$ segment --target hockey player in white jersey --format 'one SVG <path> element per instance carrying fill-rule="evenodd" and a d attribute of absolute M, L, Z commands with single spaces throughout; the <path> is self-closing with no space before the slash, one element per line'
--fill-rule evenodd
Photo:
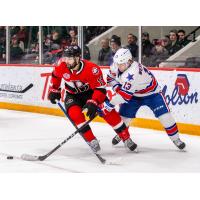
<path fill-rule="evenodd" d="M 119 112 L 128 127 L 130 122 L 135 117 L 137 112 L 141 106 L 148 106 L 152 110 L 154 114 L 159 120 L 165 129 L 169 137 L 176 146 L 180 149 L 184 149 L 186 145 L 180 139 L 177 126 L 175 121 L 170 112 L 170 110 L 165 100 L 165 98 L 157 81 L 154 76 L 146 67 L 139 63 L 133 60 L 131 53 L 128 49 L 120 48 L 116 53 L 114 57 L 114 63 L 110 68 L 109 72 L 107 76 L 107 82 L 113 89 L 117 93 L 113 97 L 109 103 L 107 100 L 104 104 L 104 109 L 111 111 L 115 106 L 120 104 Z M 112 139 L 112 144 L 115 145 L 119 143 L 121 140 L 117 135 Z"/>

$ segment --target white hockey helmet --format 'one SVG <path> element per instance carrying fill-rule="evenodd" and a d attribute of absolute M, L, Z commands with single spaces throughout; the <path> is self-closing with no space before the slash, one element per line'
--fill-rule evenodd
<path fill-rule="evenodd" d="M 113 60 L 114 60 L 114 63 L 121 64 L 126 63 L 130 60 L 132 60 L 132 55 L 129 49 L 121 48 L 115 53 Z"/>

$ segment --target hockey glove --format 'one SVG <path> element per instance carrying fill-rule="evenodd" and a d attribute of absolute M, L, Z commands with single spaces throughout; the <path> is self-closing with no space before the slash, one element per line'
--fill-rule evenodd
<path fill-rule="evenodd" d="M 90 100 L 89 99 L 85 105 L 84 104 L 83 110 L 86 110 L 86 116 L 87 116 L 91 119 L 93 119 L 95 117 L 98 107 L 97 102 L 91 99 Z"/>
<path fill-rule="evenodd" d="M 99 110 L 98 108 L 98 114 L 102 117 L 107 114 L 109 113 L 107 112 L 111 112 L 114 108 L 115 106 L 108 101 L 110 100 L 106 100 L 103 104 L 102 103 Z"/>
<path fill-rule="evenodd" d="M 118 92 L 121 88 L 122 85 L 119 83 L 116 84 L 112 87 L 113 91 Z"/>
<path fill-rule="evenodd" d="M 56 101 L 54 100 L 58 100 L 58 102 L 61 98 L 61 89 L 60 88 L 58 89 L 50 88 L 49 92 L 50 90 L 48 97 L 52 104 L 56 104 Z"/>

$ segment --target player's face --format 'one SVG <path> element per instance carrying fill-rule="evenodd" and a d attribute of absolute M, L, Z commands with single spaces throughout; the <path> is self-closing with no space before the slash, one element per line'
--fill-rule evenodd
<path fill-rule="evenodd" d="M 75 64 L 75 58 L 73 57 L 68 57 L 68 64 L 72 66 L 73 65 Z"/>
<path fill-rule="evenodd" d="M 72 69 L 78 65 L 80 61 L 80 58 L 78 57 L 68 57 L 67 62 L 69 66 L 70 69 Z"/>
<path fill-rule="evenodd" d="M 120 64 L 116 63 L 118 64 L 116 64 L 120 72 L 124 72 L 128 67 L 126 63 Z"/>

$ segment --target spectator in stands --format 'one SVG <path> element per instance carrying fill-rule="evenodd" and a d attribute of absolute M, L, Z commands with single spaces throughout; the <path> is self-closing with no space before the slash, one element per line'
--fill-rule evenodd
<path fill-rule="evenodd" d="M 60 35 L 58 31 L 54 30 L 52 33 L 52 44 L 56 44 L 60 46 L 61 40 Z"/>
<path fill-rule="evenodd" d="M 150 41 L 149 33 L 147 32 L 143 32 L 142 35 L 142 63 L 146 66 L 150 66 L 152 53 L 152 49 L 154 46 Z"/>
<path fill-rule="evenodd" d="M 128 45 L 126 46 L 130 51 L 133 57 L 136 58 L 138 57 L 138 45 L 136 44 L 137 42 L 137 37 L 131 33 L 129 33 L 127 37 L 127 39 Z"/>
<path fill-rule="evenodd" d="M 61 39 L 61 47 L 60 45 L 61 49 L 66 49 L 67 47 L 68 46 L 69 46 L 71 42 L 70 38 L 66 37 L 66 38 Z"/>
<path fill-rule="evenodd" d="M 84 59 L 89 60 L 91 59 L 89 47 L 86 45 L 84 45 L 83 55 Z"/>
<path fill-rule="evenodd" d="M 24 53 L 25 49 L 25 43 L 24 43 L 27 38 L 25 30 L 25 27 L 23 26 L 16 26 L 18 27 L 13 27 L 12 32 L 12 33 L 16 32 L 17 33 L 11 36 L 14 38 L 16 37 L 18 41 L 19 46 L 22 50 Z"/>
<path fill-rule="evenodd" d="M 98 64 L 101 66 L 109 66 L 112 55 L 112 51 L 109 45 L 109 40 L 107 37 L 106 39 L 102 39 L 101 42 L 101 48 L 98 55 Z"/>
<path fill-rule="evenodd" d="M 26 48 L 27 46 L 27 33 L 25 27 L 26 26 L 21 26 L 20 25 L 19 30 L 16 35 L 17 35 L 18 41 L 24 42 L 23 43 L 23 44 Z"/>
<path fill-rule="evenodd" d="M 0 44 L 0 61 L 5 60 L 6 56 L 6 52 L 5 47 L 1 41 Z"/>
<path fill-rule="evenodd" d="M 31 47 L 31 53 L 39 54 L 39 43 L 34 43 L 36 44 L 32 44 Z"/>
<path fill-rule="evenodd" d="M 4 26 L 0 26 L 0 42 L 5 48 L 6 42 L 6 31 Z"/>
<path fill-rule="evenodd" d="M 19 43 L 18 39 L 16 35 L 15 34 L 12 38 L 11 42 L 10 53 L 11 59 L 19 59 L 21 58 L 23 54 L 23 50 L 19 47 Z"/>
<path fill-rule="evenodd" d="M 155 46 L 157 43 L 159 39 L 153 39 L 152 42 L 153 45 Z"/>
<path fill-rule="evenodd" d="M 43 52 L 46 52 L 51 50 L 52 40 L 51 39 L 51 35 L 47 35 L 45 38 L 43 45 Z"/>
<path fill-rule="evenodd" d="M 167 49 L 164 46 L 164 40 L 160 39 L 161 40 L 157 40 L 155 43 L 155 45 L 152 49 L 152 53 L 149 66 L 158 66 L 160 63 L 161 62 L 165 60 L 169 57 Z"/>
<path fill-rule="evenodd" d="M 142 56 L 145 57 L 149 57 L 151 55 L 152 49 L 154 46 L 150 41 L 149 37 L 149 33 L 145 32 L 143 33 L 142 34 Z"/>
<path fill-rule="evenodd" d="M 29 63 L 34 63 L 34 64 L 39 62 L 39 43 L 33 43 L 29 46 L 31 47 L 27 50 L 27 54 L 26 54 L 22 57 L 23 63 L 27 63 L 31 64 Z"/>
<path fill-rule="evenodd" d="M 71 29 L 69 32 L 69 34 L 71 38 L 71 45 L 77 45 L 78 41 L 77 35 L 77 31 L 75 29 Z"/>
<path fill-rule="evenodd" d="M 59 45 L 55 43 L 53 45 L 52 43 L 51 50 L 51 51 L 44 53 L 44 55 L 43 59 L 44 63 L 48 64 L 52 64 L 58 61 L 61 57 L 63 53 L 63 49 L 60 48 L 60 45 Z"/>
<path fill-rule="evenodd" d="M 166 48 L 168 50 L 171 43 L 169 35 L 165 35 L 165 37 L 160 39 L 162 40 L 162 46 Z"/>
<path fill-rule="evenodd" d="M 17 34 L 20 29 L 19 26 L 11 26 L 10 29 L 10 33 L 11 37 Z"/>
<path fill-rule="evenodd" d="M 178 31 L 178 39 L 179 43 L 181 46 L 182 47 L 186 46 L 191 40 L 188 40 L 185 36 L 185 31 L 181 29 L 181 30 Z"/>
<path fill-rule="evenodd" d="M 169 34 L 171 44 L 170 42 L 170 44 L 167 48 L 167 49 L 169 53 L 169 55 L 172 55 L 181 49 L 181 47 L 179 43 L 178 38 L 177 30 L 171 30 Z"/>
<path fill-rule="evenodd" d="M 110 44 L 112 52 L 112 57 L 110 59 L 109 64 L 110 66 L 113 62 L 113 57 L 115 54 L 117 50 L 121 48 L 121 38 L 120 37 L 116 35 L 112 35 L 112 36 L 110 40 Z"/>
<path fill-rule="evenodd" d="M 104 32 L 110 28 L 112 27 L 110 26 L 85 26 L 84 29 L 84 37 L 85 37 L 84 39 L 86 44 L 91 40 L 95 38 L 97 36 Z"/>

